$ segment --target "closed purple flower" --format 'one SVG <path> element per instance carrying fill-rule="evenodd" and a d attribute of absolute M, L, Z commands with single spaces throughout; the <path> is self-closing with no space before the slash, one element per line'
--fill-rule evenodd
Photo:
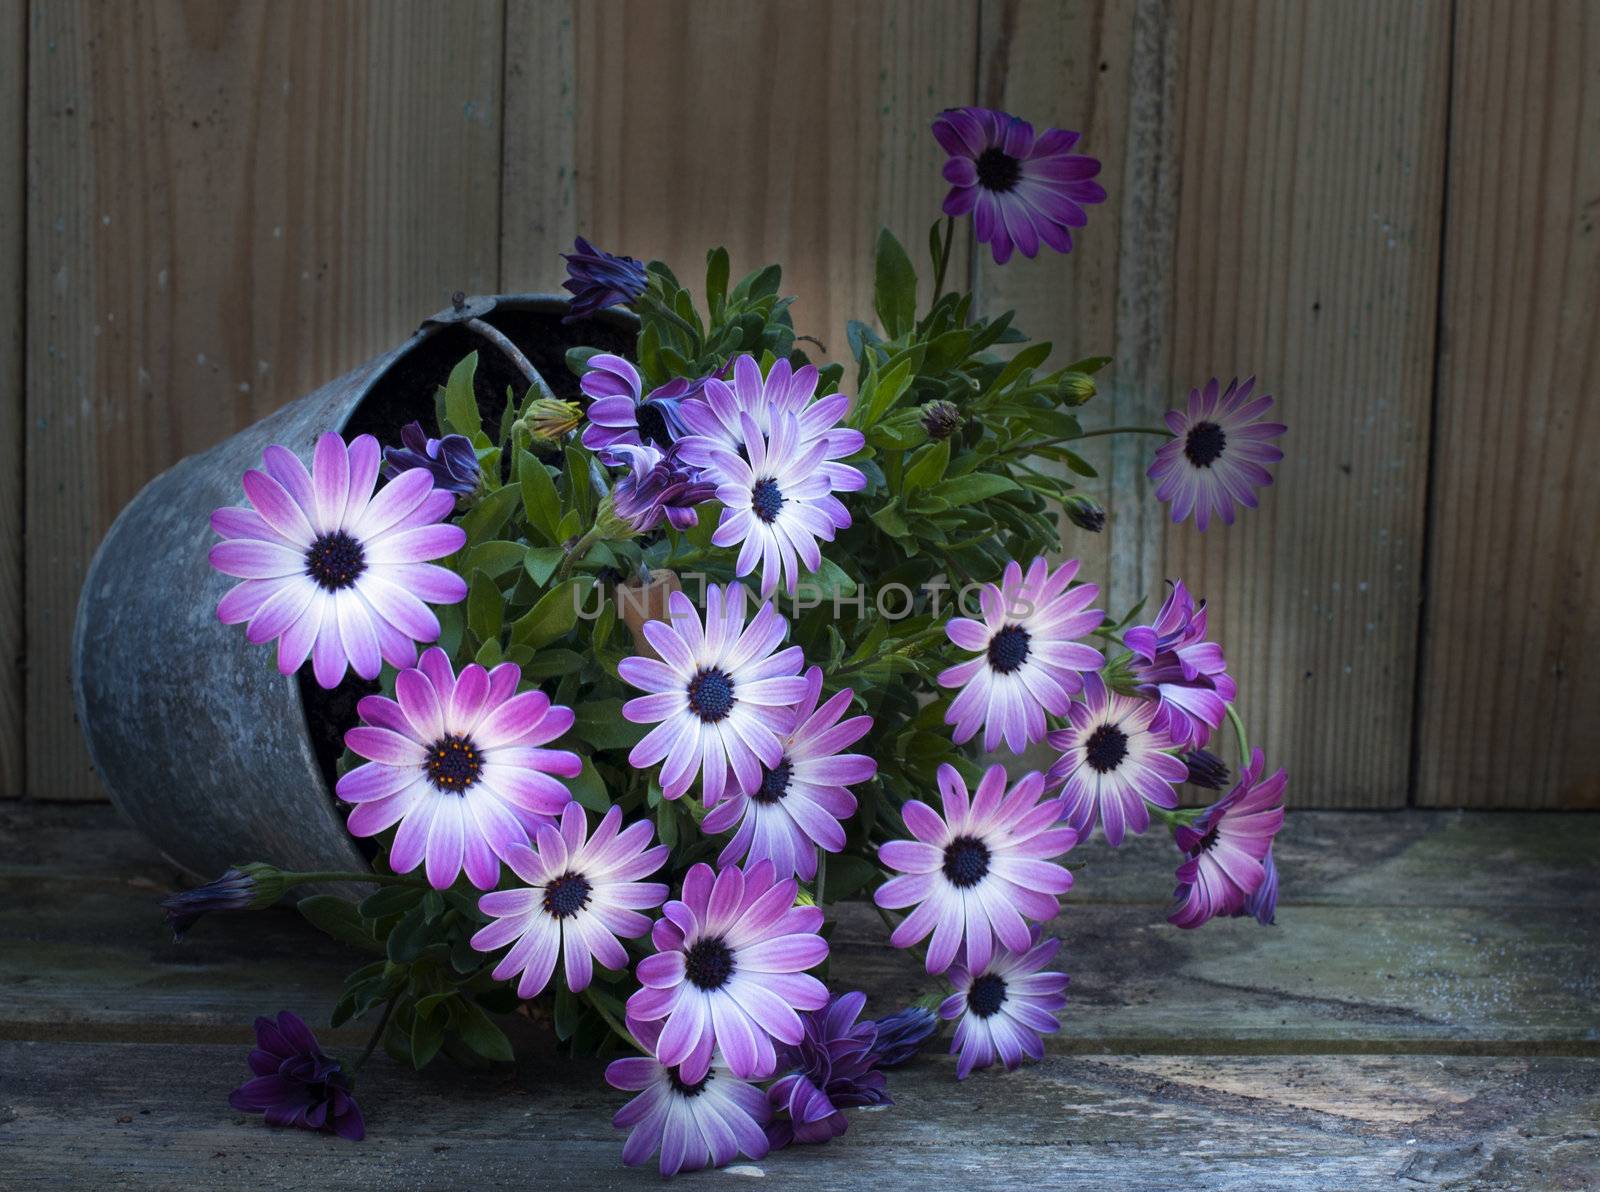
<path fill-rule="evenodd" d="M 848 1122 L 842 1110 L 853 1107 L 891 1104 L 884 1075 L 877 1067 L 875 1022 L 857 1022 L 866 1000 L 865 993 L 855 992 L 835 997 L 827 1007 L 804 1015 L 805 1033 L 802 1040 L 779 1054 L 779 1071 L 788 1070 L 768 1088 L 768 1103 L 788 1116 L 776 1118 L 766 1129 L 772 1146 L 778 1149 L 792 1142 L 821 1144 L 846 1132 Z"/>
<path fill-rule="evenodd" d="M 1002 111 L 973 107 L 944 110 L 933 122 L 933 135 L 950 156 L 943 169 L 944 178 L 953 185 L 942 208 L 951 217 L 973 213 L 975 237 L 990 246 L 996 264 L 1004 264 L 1016 249 L 1032 259 L 1042 243 L 1062 253 L 1072 250 L 1071 228 L 1087 224 L 1085 206 L 1103 202 L 1107 193 L 1094 178 L 1101 168 L 1098 159 L 1071 153 L 1081 134 L 1070 130 L 1048 129 L 1037 136 L 1031 124 Z"/>
<path fill-rule="evenodd" d="M 1263 780 L 1265 760 L 1261 749 L 1256 748 L 1233 790 L 1206 810 L 1191 824 L 1176 828 L 1173 836 L 1186 858 L 1176 871 L 1175 907 L 1168 920 L 1181 928 L 1194 928 L 1217 916 L 1230 916 L 1248 909 L 1247 904 L 1268 882 L 1267 862 L 1274 837 L 1286 818 L 1282 799 L 1288 776 L 1282 768 Z M 1249 912 L 1271 918 L 1276 902 L 1276 869 L 1272 868 L 1273 889 Z"/>
<path fill-rule="evenodd" d="M 420 423 L 412 422 L 401 430 L 402 448 L 388 447 L 384 452 L 384 475 L 392 479 L 404 471 L 415 468 L 426 470 L 433 477 L 434 487 L 459 495 L 472 495 L 479 485 L 480 469 L 475 449 L 469 439 L 459 434 L 448 434 L 439 439 L 429 438 Z"/>
<path fill-rule="evenodd" d="M 1253 916 L 1263 926 L 1275 926 L 1275 911 L 1278 898 L 1279 878 L 1272 850 L 1269 846 L 1264 862 L 1265 878 L 1253 894 L 1249 895 L 1239 910 L 1234 913 L 1234 917 Z"/>
<path fill-rule="evenodd" d="M 597 248 L 580 236 L 575 239 L 573 253 L 561 254 L 567 263 L 568 279 L 562 284 L 573 296 L 569 312 L 562 321 L 570 323 L 593 315 L 611 306 L 630 304 L 644 292 L 647 284 L 647 276 L 642 263 L 630 257 L 612 254 Z"/>
<path fill-rule="evenodd" d="M 1158 698 L 1161 707 L 1154 724 L 1167 732 L 1176 748 L 1193 748 L 1204 745 L 1225 718 L 1228 704 L 1237 696 L 1237 683 L 1226 673 L 1226 660 L 1219 644 L 1207 641 L 1207 610 L 1204 600 L 1197 604 L 1181 580 L 1173 582 L 1172 590 L 1151 625 L 1131 627 L 1123 635 L 1124 644 L 1133 652 L 1132 672 L 1143 693 Z"/>
<path fill-rule="evenodd" d="M 643 987 L 627 1000 L 629 1024 L 663 1021 L 655 1056 L 662 1064 L 678 1068 L 682 1081 L 696 1083 L 711 1069 L 713 1051 L 721 1050 L 731 1071 L 741 1079 L 764 1078 L 777 1068 L 775 1043 L 799 1044 L 805 1033 L 798 1011 L 818 1009 L 829 1001 L 825 986 L 806 972 L 828 956 L 828 943 L 818 934 L 824 915 L 816 906 L 794 906 L 798 885 L 793 879 L 775 882 L 772 864 L 763 861 L 746 871 L 731 866 L 714 875 L 708 864 L 695 864 L 685 876 L 681 900 L 668 901 L 651 934 L 656 953 L 640 961 L 635 972 Z"/>
<path fill-rule="evenodd" d="M 276 902 L 286 887 L 280 870 L 260 863 L 252 863 L 239 867 L 230 867 L 218 878 L 195 888 L 170 895 L 161 901 L 160 906 L 176 939 L 180 939 L 197 920 L 211 912 L 256 909 L 269 906 Z"/>
<path fill-rule="evenodd" d="M 704 380 L 674 378 L 645 396 L 642 377 L 630 361 L 609 353 L 590 357 L 579 387 L 591 400 L 585 413 L 588 422 L 580 438 L 583 446 L 597 453 L 604 463 L 619 467 L 627 461 L 614 450 L 621 446 L 645 443 L 665 451 L 686 434 L 685 407 L 697 401 Z"/>
<path fill-rule="evenodd" d="M 254 1024 L 257 1042 L 247 1061 L 255 1076 L 230 1094 L 229 1105 L 240 1112 L 263 1113 L 267 1124 L 325 1131 L 353 1141 L 364 1138 L 364 1121 L 340 1062 L 323 1054 L 313 1033 L 299 1017 L 285 1009 L 276 1018 L 258 1017 Z"/>
<path fill-rule="evenodd" d="M 649 444 L 618 443 L 610 449 L 613 457 L 631 471 L 616 482 L 612 491 L 613 512 L 636 534 L 648 533 L 666 519 L 679 532 L 692 527 L 698 522 L 694 507 L 714 497 L 716 486 L 682 463 L 673 446 L 664 452 Z"/>
<path fill-rule="evenodd" d="M 1062 941 L 1052 938 L 1039 941 L 1037 930 L 1030 948 L 1020 953 L 1001 950 L 985 965 L 975 970 L 962 961 L 946 974 L 957 991 L 942 1003 L 939 1013 L 944 1019 L 959 1019 L 952 1042 L 951 1053 L 959 1053 L 957 1077 L 964 1080 L 974 1069 L 986 1067 L 999 1060 L 1008 1071 L 1018 1067 L 1024 1058 L 1043 1058 L 1043 1036 L 1060 1030 L 1056 1014 L 1066 1003 L 1067 974 L 1041 971 L 1055 956 Z"/>
<path fill-rule="evenodd" d="M 874 1046 L 875 1062 L 880 1069 L 888 1069 L 902 1065 L 914 1057 L 938 1029 L 939 1019 L 934 1011 L 921 1004 L 914 1004 L 876 1021 L 877 1039 Z"/>
<path fill-rule="evenodd" d="M 606 1068 L 605 1079 L 613 1088 L 638 1093 L 613 1116 L 614 1128 L 630 1131 L 622 1153 L 624 1165 L 639 1166 L 660 1150 L 660 1174 L 669 1178 L 680 1172 L 722 1167 L 741 1154 L 757 1160 L 768 1154 L 769 1144 L 764 1128 L 772 1113 L 762 1089 L 735 1077 L 717 1055 L 704 1074 L 693 1080 L 685 1079 L 680 1069 L 648 1056 L 617 1059 Z M 631 1027 L 645 1049 L 657 1050 L 660 1023 L 646 1022 Z"/>
<path fill-rule="evenodd" d="M 1187 769 L 1186 780 L 1189 784 L 1212 790 L 1220 790 L 1227 786 L 1229 781 L 1229 770 L 1221 758 L 1204 749 L 1187 750 L 1180 755 Z"/>
<path fill-rule="evenodd" d="M 1281 460 L 1284 452 L 1272 442 L 1287 432 L 1284 424 L 1262 421 L 1274 402 L 1270 395 L 1252 396 L 1254 376 L 1241 383 L 1234 379 L 1220 392 L 1217 378 L 1190 393 L 1186 410 L 1170 410 L 1164 418 L 1174 437 L 1158 449 L 1146 475 L 1158 482 L 1156 498 L 1170 504 L 1172 519 L 1177 524 L 1193 513 L 1198 530 L 1205 531 L 1213 514 L 1230 526 L 1234 521 L 1236 504 L 1253 509 L 1259 503 L 1255 491 L 1274 482 L 1267 466 Z"/>

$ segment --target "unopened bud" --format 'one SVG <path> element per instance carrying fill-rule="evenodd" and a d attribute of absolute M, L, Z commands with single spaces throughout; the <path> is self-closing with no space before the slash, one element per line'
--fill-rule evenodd
<path fill-rule="evenodd" d="M 921 423 L 929 438 L 936 441 L 948 438 L 959 430 L 963 421 L 960 411 L 953 403 L 940 400 L 927 403 L 921 407 Z"/>
<path fill-rule="evenodd" d="M 1203 749 L 1198 749 L 1185 752 L 1179 756 L 1188 768 L 1187 783 L 1209 789 L 1223 789 L 1229 782 L 1229 770 L 1219 757 Z"/>
<path fill-rule="evenodd" d="M 575 429 L 583 420 L 582 411 L 576 403 L 554 398 L 538 398 L 529 403 L 520 420 L 531 436 L 537 439 L 556 440 Z"/>
<path fill-rule="evenodd" d="M 1065 403 L 1071 405 L 1080 405 L 1098 392 L 1093 378 L 1086 373 L 1076 372 L 1068 372 L 1062 377 L 1060 392 Z"/>
<path fill-rule="evenodd" d="M 227 869 L 220 877 L 193 889 L 171 895 L 161 901 L 160 906 L 176 938 L 180 938 L 195 922 L 209 912 L 260 909 L 276 904 L 289 884 L 283 872 L 272 866 L 260 863 L 251 863 Z"/>
<path fill-rule="evenodd" d="M 1078 494 L 1072 494 L 1065 501 L 1065 512 L 1068 519 L 1074 525 L 1086 531 L 1097 533 L 1103 531 L 1106 524 L 1106 514 L 1104 509 L 1092 499 Z"/>

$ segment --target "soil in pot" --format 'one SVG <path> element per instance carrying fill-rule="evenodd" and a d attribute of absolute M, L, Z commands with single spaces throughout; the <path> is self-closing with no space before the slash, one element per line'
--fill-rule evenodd
<path fill-rule="evenodd" d="M 485 428 L 498 428 L 507 403 L 507 388 L 520 395 L 527 389 L 526 379 L 498 349 L 462 324 L 442 327 L 399 359 L 376 380 L 345 426 L 346 439 L 365 433 L 372 434 L 385 446 L 398 445 L 402 428 L 415 420 L 437 437 L 434 393 L 447 382 L 450 372 L 470 351 L 479 351 L 474 390 Z M 564 325 L 559 314 L 509 308 L 492 311 L 485 320 L 509 337 L 528 358 L 558 398 L 582 399 L 577 379 L 566 366 L 566 351 L 585 345 L 632 359 L 635 345 L 634 331 L 592 319 Z M 330 793 L 335 785 L 345 732 L 360 721 L 355 707 L 360 699 L 379 690 L 379 684 L 350 674 L 333 690 L 319 688 L 307 667 L 298 677 L 310 740 Z M 375 841 L 359 839 L 355 842 L 369 857 L 374 855 Z"/>

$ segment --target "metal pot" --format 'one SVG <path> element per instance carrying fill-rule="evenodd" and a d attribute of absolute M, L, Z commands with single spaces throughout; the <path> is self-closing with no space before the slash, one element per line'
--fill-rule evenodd
<path fill-rule="evenodd" d="M 312 743 L 299 681 L 277 673 L 274 647 L 250 645 L 240 627 L 220 624 L 215 603 L 232 582 L 208 567 L 209 513 L 218 506 L 243 503 L 241 476 L 271 443 L 283 444 L 308 461 L 318 434 L 374 421 L 368 397 L 437 335 L 469 336 L 457 323 L 473 314 L 494 323 L 566 313 L 568 300 L 547 294 L 472 299 L 428 320 L 407 342 L 285 407 L 205 452 L 186 458 L 147 484 L 116 519 L 90 564 L 79 602 L 73 640 L 73 676 L 77 714 L 93 762 L 119 811 L 175 864 L 199 877 L 213 877 L 230 863 L 257 859 L 296 870 L 366 868 L 366 861 L 349 834 Z M 637 324 L 626 312 L 609 312 L 596 320 L 616 331 L 631 331 Z M 563 344 L 547 344 L 546 356 L 559 360 Z M 419 394 L 425 411 L 432 410 L 432 392 Z M 530 355 L 541 345 L 519 342 Z M 479 342 L 485 360 L 495 349 Z"/>

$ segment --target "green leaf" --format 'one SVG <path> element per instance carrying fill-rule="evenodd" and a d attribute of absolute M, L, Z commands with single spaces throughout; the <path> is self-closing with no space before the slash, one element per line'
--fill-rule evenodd
<path fill-rule="evenodd" d="M 1008 477 L 987 473 L 974 473 L 943 481 L 932 489 L 932 494 L 941 498 L 954 507 L 958 507 L 981 501 L 1008 492 L 1019 491 L 1020 486 Z"/>
<path fill-rule="evenodd" d="M 831 903 L 842 901 L 859 892 L 880 874 L 876 865 L 862 857 L 847 854 L 829 858 L 826 875 L 826 885 L 822 892 L 827 901 Z"/>
<path fill-rule="evenodd" d="M 511 637 L 512 645 L 527 645 L 537 648 L 545 645 L 571 630 L 577 621 L 578 607 L 584 593 L 593 582 L 591 577 L 583 576 L 568 580 L 547 591 L 528 613 L 513 623 Z"/>
<path fill-rule="evenodd" d="M 466 533 L 469 547 L 495 539 L 510 517 L 516 505 L 518 491 L 515 485 L 505 485 L 491 492 L 476 506 L 463 516 L 459 524 Z"/>
<path fill-rule="evenodd" d="M 437 1054 L 444 1041 L 445 1025 L 438 1016 L 414 1014 L 410 1040 L 413 1067 L 420 1072 Z"/>
<path fill-rule="evenodd" d="M 498 639 L 501 630 L 504 607 L 504 599 L 495 582 L 481 571 L 472 574 L 467 601 L 468 627 L 481 643 Z"/>
<path fill-rule="evenodd" d="M 561 504 L 552 480 L 544 465 L 528 451 L 518 451 L 518 478 L 527 522 L 551 545 L 558 547 L 562 540 L 558 529 L 562 514 Z"/>
<path fill-rule="evenodd" d="M 475 571 L 481 571 L 494 578 L 499 578 L 523 562 L 527 550 L 521 543 L 504 540 L 488 540 L 468 549 L 461 560 L 460 573 L 470 575 Z"/>
<path fill-rule="evenodd" d="M 707 252 L 706 296 L 709 310 L 714 320 L 719 317 L 726 302 L 730 268 L 729 256 L 725 248 L 719 246 Z"/>
<path fill-rule="evenodd" d="M 445 417 L 448 431 L 474 438 L 482 436 L 481 420 L 474 389 L 474 378 L 478 357 L 475 351 L 456 365 L 450 374 L 445 387 Z"/>
<path fill-rule="evenodd" d="M 913 330 L 915 323 L 917 277 L 913 266 L 900 241 L 885 227 L 880 232 L 876 245 L 874 304 L 880 322 L 891 340 Z"/>
<path fill-rule="evenodd" d="M 586 809 L 602 814 L 609 810 L 612 804 L 603 781 L 599 776 L 591 759 L 584 757 L 582 770 L 578 776 L 568 780 L 567 784 L 577 802 Z"/>
<path fill-rule="evenodd" d="M 459 1001 L 456 1028 L 462 1042 L 474 1052 L 490 1060 L 508 1062 L 514 1058 L 510 1041 L 498 1025 L 493 1022 L 482 1008 L 469 999 L 464 998 Z"/>
<path fill-rule="evenodd" d="M 872 521 L 887 534 L 894 538 L 904 538 L 910 536 L 910 529 L 899 509 L 897 501 L 892 501 L 870 514 Z"/>
<path fill-rule="evenodd" d="M 1052 345 L 1046 341 L 1032 344 L 1016 353 L 1006 365 L 991 387 L 991 392 L 1002 392 L 1025 373 L 1039 366 L 1047 359 Z"/>
<path fill-rule="evenodd" d="M 547 649 L 539 652 L 527 663 L 521 667 L 526 678 L 540 679 L 560 676 L 575 673 L 583 667 L 585 660 L 584 656 L 570 649 Z"/>
<path fill-rule="evenodd" d="M 372 937 L 355 906 L 345 900 L 329 895 L 314 895 L 300 899 L 297 904 L 298 911 L 312 924 L 339 941 L 373 952 L 382 952 L 382 946 Z"/>
<path fill-rule="evenodd" d="M 904 476 L 903 488 L 906 492 L 924 488 L 930 488 L 942 479 L 949 464 L 950 450 L 949 440 L 945 439 L 932 444 L 920 451 Z"/>
<path fill-rule="evenodd" d="M 392 928 L 387 939 L 387 954 L 390 961 L 401 965 L 408 964 L 417 959 L 427 942 L 429 926 L 419 903 Z"/>
<path fill-rule="evenodd" d="M 422 899 L 424 891 L 419 886 L 396 885 L 382 887 L 359 904 L 359 914 L 366 919 L 378 919 L 407 912 Z"/>
<path fill-rule="evenodd" d="M 560 547 L 528 548 L 524 560 L 525 569 L 534 582 L 542 587 L 546 584 L 554 574 L 566 554 Z"/>
<path fill-rule="evenodd" d="M 572 731 L 577 737 L 598 749 L 627 748 L 637 743 L 647 731 L 648 726 L 635 724 L 623 718 L 621 711 L 624 700 L 615 699 L 589 700 L 578 706 Z"/>

